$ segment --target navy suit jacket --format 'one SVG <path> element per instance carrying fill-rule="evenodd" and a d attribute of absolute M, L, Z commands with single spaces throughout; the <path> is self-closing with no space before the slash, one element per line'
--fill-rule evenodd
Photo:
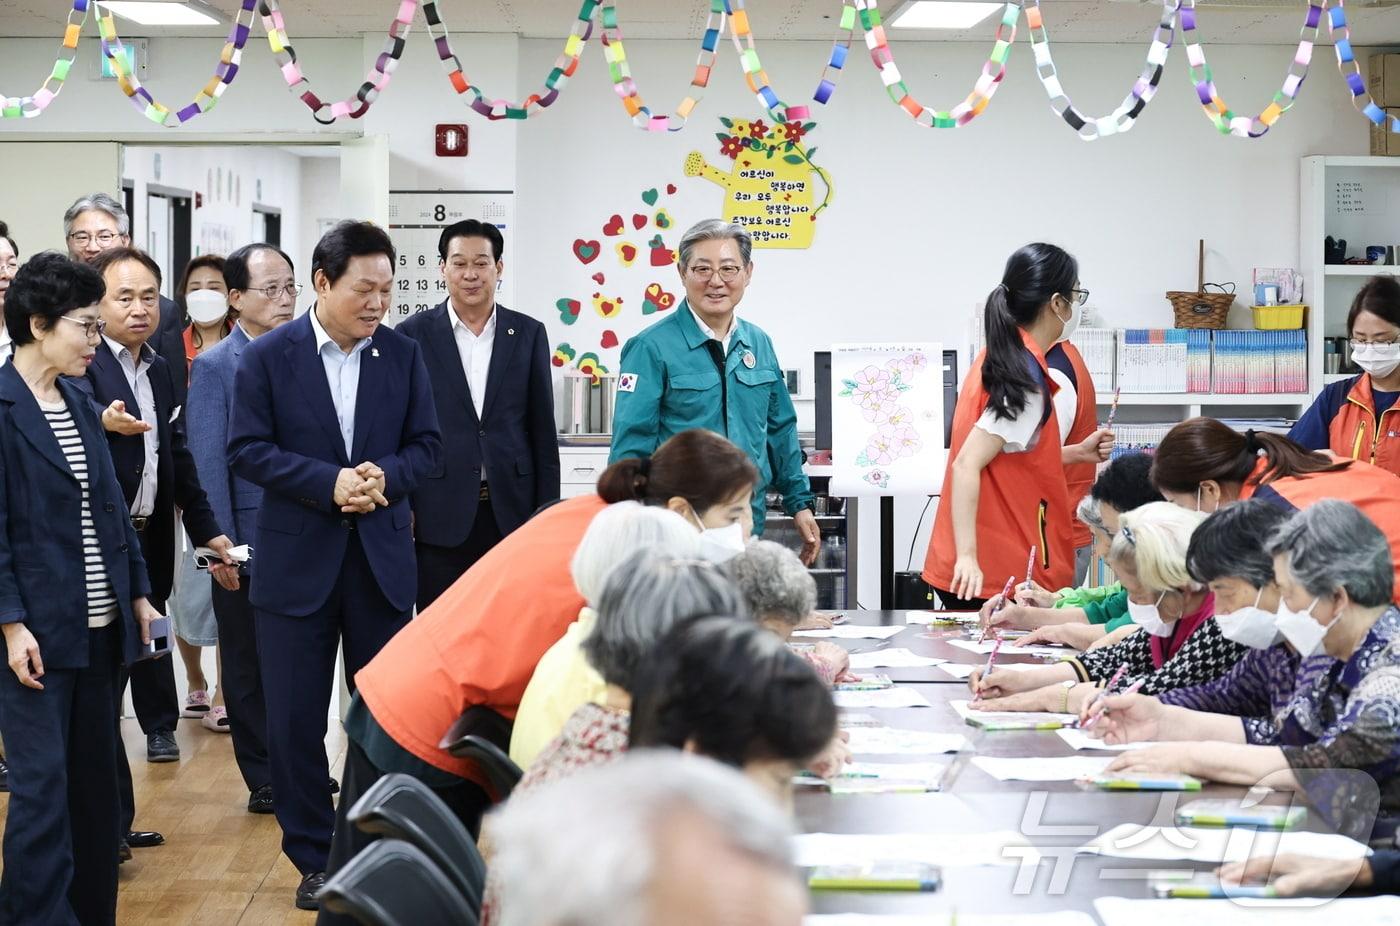
<path fill-rule="evenodd" d="M 0 623 L 23 622 L 38 641 L 43 662 L 47 669 L 87 667 L 89 655 L 85 567 L 81 530 L 82 490 L 33 395 L 11 362 L 0 367 L 0 474 Z M 99 420 L 79 382 L 60 378 L 58 386 L 82 437 L 89 470 L 89 502 L 106 570 L 119 604 L 124 661 L 129 664 L 139 658 L 141 646 L 131 600 L 149 595 L 150 587 L 138 537 L 132 527 Z"/>
<path fill-rule="evenodd" d="M 521 525 L 540 507 L 560 497 L 560 467 L 547 334 L 541 322 L 498 305 L 482 417 L 478 419 L 454 335 L 448 302 L 412 316 L 395 329 L 420 343 L 432 386 L 433 398 L 443 437 L 443 459 L 412 495 L 417 541 L 452 548 L 466 542 L 477 513 L 482 467 L 486 468 L 495 523 L 503 537 Z"/>
<path fill-rule="evenodd" d="M 185 423 L 189 448 L 198 470 L 200 481 L 221 531 L 237 544 L 253 544 L 256 531 L 256 515 L 263 496 L 261 487 L 233 473 L 228 466 L 228 430 L 235 400 L 234 381 L 239 359 L 250 340 L 241 327 L 237 325 L 217 344 L 197 356 L 193 362 Z M 248 564 L 250 571 L 256 560 L 256 551 Z"/>
<path fill-rule="evenodd" d="M 154 354 L 148 373 L 155 405 L 158 442 L 157 471 L 157 491 L 147 529 L 142 539 L 153 599 L 162 604 L 171 594 L 176 547 L 175 508 L 181 509 L 184 526 L 194 544 L 203 545 L 221 533 L 198 478 L 196 467 L 187 447 L 184 430 L 177 418 L 185 413 L 175 396 L 174 378 L 184 379 L 184 364 L 174 371 L 162 356 Z M 119 398 L 130 414 L 140 418 L 140 407 L 119 361 L 104 339 L 98 346 L 86 378 L 75 383 L 90 395 L 97 409 L 102 409 Z M 129 512 L 140 486 L 145 464 L 144 436 L 106 433 L 111 455 Z"/>
<path fill-rule="evenodd" d="M 416 597 L 416 567 L 408 496 L 439 462 L 442 446 L 428 378 L 417 343 L 381 324 L 361 356 L 351 454 L 346 454 L 330 390 L 310 319 L 305 314 L 245 346 L 235 377 L 235 402 L 229 423 L 228 454 L 232 472 L 264 488 L 254 545 L 259 563 L 250 598 L 257 609 L 292 616 L 309 615 L 326 603 L 338 579 L 352 526 L 356 529 L 381 592 L 397 611 L 409 611 Z M 332 500 L 339 470 L 370 460 L 385 472 L 389 506 L 364 515 L 344 515 Z"/>

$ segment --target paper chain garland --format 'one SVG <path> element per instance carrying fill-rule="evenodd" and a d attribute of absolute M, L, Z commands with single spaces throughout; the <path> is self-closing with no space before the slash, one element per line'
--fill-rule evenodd
<path fill-rule="evenodd" d="M 140 82 L 127 60 L 123 44 L 116 32 L 113 14 L 109 12 L 98 17 L 102 53 L 112 66 L 117 76 L 118 85 L 139 111 L 156 124 L 172 127 L 181 125 L 211 109 L 236 77 L 242 53 L 250 34 L 256 0 L 242 0 L 242 6 L 229 33 L 214 74 L 191 103 L 175 111 L 156 100 Z"/>
<path fill-rule="evenodd" d="M 1282 86 L 1266 109 L 1254 117 L 1236 115 L 1220 97 L 1202 45 L 1196 38 L 1196 0 L 1163 0 L 1162 18 L 1155 30 L 1144 68 L 1123 102 L 1108 116 L 1092 117 L 1079 113 L 1063 90 L 1052 57 L 1039 0 L 1007 0 L 991 52 L 970 95 L 949 112 L 929 110 L 912 97 L 898 69 L 884 32 L 877 0 L 843 0 L 839 32 L 812 98 L 818 105 L 829 102 L 848 59 L 857 20 L 889 96 L 922 127 L 961 127 L 984 111 L 1004 76 L 1020 13 L 1025 9 L 1038 76 L 1056 113 L 1086 141 L 1128 131 L 1157 92 L 1178 19 L 1187 47 L 1189 73 L 1204 111 L 1221 134 L 1254 138 L 1264 135 L 1293 104 L 1306 77 L 1324 11 L 1336 46 L 1338 65 L 1357 109 L 1370 121 L 1400 135 L 1400 118 L 1387 115 L 1370 96 L 1353 51 L 1343 1 L 1311 0 L 1298 45 Z M 727 20 L 748 86 L 761 106 L 777 121 L 809 119 L 809 106 L 784 106 L 761 64 L 744 0 L 710 0 L 710 12 L 689 94 L 671 115 L 656 115 L 642 102 L 625 53 L 614 0 L 584 0 L 565 47 L 545 81 L 544 92 L 531 95 L 520 105 L 488 98 L 467 79 L 439 11 L 440 0 L 424 0 L 422 9 L 439 56 L 458 95 L 470 95 L 470 108 L 489 119 L 525 119 L 551 105 L 576 71 L 596 21 L 601 23 L 604 50 L 615 89 L 637 128 L 670 133 L 683 128 L 707 87 Z M 175 128 L 212 108 L 237 75 L 256 6 L 271 49 L 286 82 L 322 124 L 363 116 L 388 84 L 404 52 L 419 0 L 401 0 L 381 53 L 354 97 L 327 105 L 311 89 L 288 38 L 279 0 L 243 0 L 213 76 L 189 105 L 175 111 L 155 100 L 129 67 L 111 13 L 98 16 L 102 52 L 118 75 L 118 86 L 147 119 Z M 70 73 L 93 0 L 71 0 L 59 54 L 49 76 L 31 97 L 0 97 L 0 118 L 30 118 L 40 115 L 61 90 Z"/>
<path fill-rule="evenodd" d="M 75 59 L 77 46 L 83 27 L 86 23 L 92 0 L 73 0 L 72 7 L 68 14 L 60 51 L 50 75 L 33 95 L 22 97 L 5 97 L 0 112 L 0 118 L 32 118 L 38 116 L 59 93 Z M 74 17 L 80 14 L 82 18 L 75 22 Z"/>
<path fill-rule="evenodd" d="M 1254 118 L 1235 115 L 1220 98 L 1202 47 L 1195 38 L 1196 20 L 1195 0 L 1182 0 L 1180 16 L 1191 78 L 1204 111 L 1222 134 L 1255 138 L 1262 136 L 1294 102 L 1308 71 L 1326 0 L 1311 0 L 1303 27 L 1300 31 L 1300 41 L 1282 87 L 1268 107 Z"/>
<path fill-rule="evenodd" d="M 1173 40 L 1180 0 L 1163 0 L 1162 17 L 1154 33 L 1143 70 L 1127 96 L 1111 115 L 1100 117 L 1088 117 L 1077 110 L 1063 90 L 1051 55 L 1049 41 L 1038 0 L 1026 0 L 1025 12 L 1038 76 L 1050 99 L 1052 109 L 1086 141 L 1128 131 L 1156 93 Z"/>
<path fill-rule="evenodd" d="M 278 0 L 259 0 L 259 10 L 270 47 L 288 86 L 310 109 L 317 122 L 328 125 L 342 117 L 359 118 L 365 114 L 387 85 L 403 54 L 419 0 L 401 0 L 381 53 L 354 97 L 327 105 L 315 94 L 301 69 L 286 32 L 285 23 Z"/>

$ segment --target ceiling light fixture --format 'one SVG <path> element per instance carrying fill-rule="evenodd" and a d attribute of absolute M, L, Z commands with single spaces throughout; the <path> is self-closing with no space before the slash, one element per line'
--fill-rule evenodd
<path fill-rule="evenodd" d="M 203 3 L 172 0 L 99 0 L 98 6 L 118 16 L 144 26 L 218 26 L 223 24 L 223 16 Z"/>
<path fill-rule="evenodd" d="M 1003 7 L 1003 3 L 989 2 L 976 2 L 972 0 L 908 0 L 899 7 L 890 21 L 891 28 L 908 29 L 967 29 L 981 22 Z"/>

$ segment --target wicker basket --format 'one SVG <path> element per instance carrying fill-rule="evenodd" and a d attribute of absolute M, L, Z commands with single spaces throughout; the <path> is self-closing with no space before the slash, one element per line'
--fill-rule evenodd
<path fill-rule="evenodd" d="M 1198 290 L 1193 292 L 1171 291 L 1164 294 L 1172 305 L 1175 317 L 1175 327 L 1198 329 L 1224 329 L 1229 311 L 1235 300 L 1234 284 L 1208 284 L 1204 282 L 1204 240 L 1199 242 L 1198 271 Z"/>

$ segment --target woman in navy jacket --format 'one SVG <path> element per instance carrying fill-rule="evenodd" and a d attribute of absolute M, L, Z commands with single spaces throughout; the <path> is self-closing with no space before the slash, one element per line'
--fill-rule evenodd
<path fill-rule="evenodd" d="M 15 348 L 11 362 L 0 368 L 0 619 L 11 672 L 0 671 L 0 726 L 11 762 L 9 806 L 3 845 L 4 872 L 0 884 L 0 922 L 8 924 L 113 924 L 116 918 L 119 825 L 115 754 L 119 665 L 138 659 L 156 613 L 147 601 L 149 581 L 97 415 L 83 393 L 64 378 L 82 376 L 94 354 L 102 326 L 96 305 L 105 287 L 93 269 L 51 252 L 37 255 L 19 270 L 6 295 L 4 314 Z"/>

